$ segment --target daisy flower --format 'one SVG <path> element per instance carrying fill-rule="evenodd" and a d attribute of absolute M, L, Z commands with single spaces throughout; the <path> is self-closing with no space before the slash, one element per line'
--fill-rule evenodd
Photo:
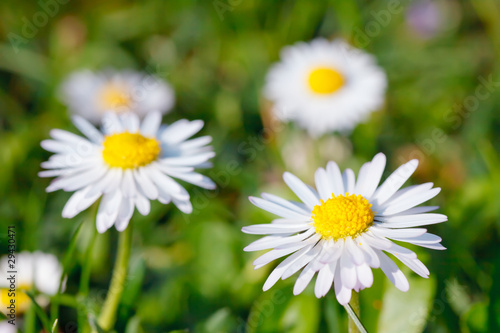
<path fill-rule="evenodd" d="M 360 50 L 352 48 L 342 40 L 329 41 L 324 39 L 317 39 L 307 43 L 302 42 L 290 47 L 284 48 L 281 53 L 281 61 L 271 68 L 267 76 L 264 91 L 265 97 L 274 103 L 273 112 L 277 118 L 283 121 L 293 121 L 308 131 L 311 136 L 318 136 L 327 132 L 337 130 L 349 130 L 362 121 L 372 112 L 380 108 L 383 104 L 387 82 L 385 73 L 376 65 L 374 57 Z"/>
<path fill-rule="evenodd" d="M 144 216 L 150 213 L 150 200 L 157 200 L 164 204 L 172 202 L 183 212 L 188 214 L 192 212 L 189 194 L 173 177 L 207 189 L 215 189 L 215 184 L 209 178 L 194 171 L 194 168 L 206 168 L 210 166 L 208 160 L 215 155 L 210 145 L 211 137 L 205 136 L 194 139 L 188 139 L 203 128 L 203 121 L 180 120 L 168 126 L 161 126 L 161 114 L 157 112 L 149 112 L 141 124 L 138 115 L 130 113 L 121 114 L 107 113 L 103 119 L 102 133 L 80 116 L 73 117 L 74 124 L 87 138 L 81 137 L 66 131 L 55 129 L 50 132 L 52 139 L 41 142 L 43 148 L 55 154 L 47 161 L 42 163 L 42 167 L 48 170 L 39 173 L 40 178 L 58 176 L 47 188 L 47 193 L 60 189 L 70 192 L 76 191 L 67 202 L 62 212 L 63 217 L 72 218 L 102 197 L 100 202 L 96 219 L 97 230 L 102 233 L 114 225 L 118 231 L 123 231 L 127 226 L 135 208 Z"/>
<path fill-rule="evenodd" d="M 446 249 L 440 244 L 441 238 L 418 227 L 447 221 L 447 216 L 428 212 L 439 208 L 435 206 L 417 206 L 437 195 L 440 190 L 429 183 L 400 188 L 417 168 L 418 160 L 413 160 L 401 166 L 378 187 L 386 162 L 386 156 L 380 153 L 362 166 L 356 180 L 353 170 L 347 168 L 342 174 L 335 162 L 329 162 L 325 168 L 316 169 L 315 180 L 317 190 L 307 185 L 290 173 L 284 173 L 284 181 L 302 202 L 289 201 L 270 194 L 263 193 L 261 198 L 250 197 L 250 201 L 255 205 L 280 217 L 271 223 L 244 227 L 242 231 L 249 234 L 269 235 L 258 240 L 246 247 L 244 251 L 272 250 L 257 258 L 253 263 L 257 269 L 278 258 L 288 256 L 274 269 L 262 288 L 268 291 L 280 278 L 285 279 L 302 269 L 294 285 L 293 294 L 300 294 L 310 282 L 316 273 L 315 294 L 318 298 L 326 295 L 333 285 L 338 302 L 345 306 L 351 298 L 352 290 L 358 291 L 371 286 L 373 282 L 372 268 L 380 268 L 395 286 L 404 292 L 409 289 L 408 281 L 400 269 L 385 253 L 390 253 L 420 276 L 427 278 L 429 271 L 413 251 L 399 245 L 395 241 L 438 250 Z"/>
<path fill-rule="evenodd" d="M 165 113 L 172 108 L 175 100 L 173 91 L 167 83 L 154 76 L 130 70 L 118 71 L 111 70 L 100 72 L 86 70 L 73 73 L 61 84 L 60 99 L 68 106 L 72 113 L 80 115 L 93 123 L 99 123 L 106 112 L 113 112 L 117 113 L 132 112 L 142 116 L 153 110 Z"/>
<path fill-rule="evenodd" d="M 37 296 L 37 303 L 43 306 L 48 305 L 48 300 L 47 296 L 55 295 L 58 291 L 62 272 L 62 268 L 59 262 L 55 256 L 37 251 L 33 253 L 27 252 L 21 252 L 16 254 L 14 259 L 9 260 L 8 256 L 3 256 L 0 260 L 0 310 L 9 316 L 9 309 L 6 308 L 11 304 L 10 299 L 15 298 L 16 315 L 24 313 L 30 306 L 31 300 L 25 292 L 34 290 L 43 293 Z M 12 294 L 11 283 L 8 279 L 11 275 L 11 269 L 12 260 L 16 260 L 15 261 L 15 295 Z M 4 325 L 14 326 L 8 323 Z"/>

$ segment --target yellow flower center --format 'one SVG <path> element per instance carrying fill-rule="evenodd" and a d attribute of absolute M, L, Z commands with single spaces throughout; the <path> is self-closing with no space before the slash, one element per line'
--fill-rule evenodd
<path fill-rule="evenodd" d="M 137 133 L 132 133 L 125 132 L 106 136 L 103 145 L 104 148 L 102 153 L 104 161 L 111 167 L 119 167 L 125 169 L 135 168 L 146 165 L 157 159 L 160 152 L 160 143 L 154 138 L 147 138 Z"/>
<path fill-rule="evenodd" d="M 332 194 L 332 197 L 326 201 L 321 200 L 321 205 L 316 205 L 312 212 L 313 225 L 317 233 L 321 235 L 323 239 L 331 239 L 336 240 L 341 238 L 352 237 L 356 236 L 364 232 L 367 228 L 373 224 L 374 214 L 371 208 L 372 205 L 365 198 L 360 195 L 346 193 L 346 196 L 342 195 L 336 196 Z"/>
<path fill-rule="evenodd" d="M 341 88 L 344 84 L 344 78 L 342 74 L 335 70 L 331 68 L 325 67 L 318 67 L 310 72 L 308 79 L 309 86 L 314 93 L 321 94 L 330 94 L 336 91 Z"/>
<path fill-rule="evenodd" d="M 31 300 L 27 294 L 22 290 L 30 290 L 32 286 L 26 285 L 20 285 L 14 289 L 4 288 L 0 288 L 0 301 L 1 311 L 5 313 L 10 311 L 10 309 L 6 309 L 12 304 L 15 304 L 15 310 L 17 314 L 25 312 L 28 308 L 31 303 Z M 14 299 L 14 303 L 10 302 Z"/>
<path fill-rule="evenodd" d="M 100 95 L 100 99 L 101 105 L 103 109 L 108 110 L 119 111 L 129 107 L 131 103 L 131 98 L 124 88 L 118 85 L 114 84 L 107 84 L 103 89 Z"/>

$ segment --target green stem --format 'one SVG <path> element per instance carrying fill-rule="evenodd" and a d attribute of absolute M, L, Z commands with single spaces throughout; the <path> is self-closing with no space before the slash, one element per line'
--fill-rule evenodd
<path fill-rule="evenodd" d="M 92 269 L 92 255 L 97 234 L 96 229 L 94 225 L 94 219 L 91 220 L 91 232 L 86 251 L 84 257 L 84 262 L 82 266 L 82 270 L 80 279 L 80 283 L 78 295 L 78 299 L 80 300 L 78 310 L 78 327 L 80 327 L 82 333 L 90 332 L 90 329 L 87 320 L 87 310 L 85 302 L 88 298 L 89 290 L 90 277 Z"/>
<path fill-rule="evenodd" d="M 131 248 L 132 238 L 132 225 L 130 224 L 119 236 L 119 241 L 117 255 L 109 290 L 98 320 L 99 326 L 105 331 L 109 331 L 114 326 L 116 319 L 116 314 L 125 283 Z"/>
<path fill-rule="evenodd" d="M 360 309 L 359 302 L 359 295 L 357 292 L 353 292 L 351 298 L 350 304 L 344 306 L 346 310 L 349 315 L 349 333 L 367 333 L 359 318 Z"/>
<path fill-rule="evenodd" d="M 31 303 L 27 311 L 24 316 L 24 328 L 26 333 L 36 333 L 36 318 L 35 305 Z"/>

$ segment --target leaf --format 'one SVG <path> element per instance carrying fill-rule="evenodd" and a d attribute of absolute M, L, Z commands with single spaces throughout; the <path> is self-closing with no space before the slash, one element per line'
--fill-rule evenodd
<path fill-rule="evenodd" d="M 274 288 L 266 292 L 262 293 L 260 297 L 254 302 L 246 322 L 247 323 L 241 323 L 237 330 L 249 333 L 274 332 L 278 332 L 281 331 L 280 324 L 281 318 L 293 296 L 292 292 L 290 288 L 274 289 Z"/>
<path fill-rule="evenodd" d="M 473 333 L 478 332 L 488 332 L 488 302 L 479 302 L 474 304 L 473 304 L 471 308 L 461 317 L 461 327 L 463 331 L 467 331 Z"/>
<path fill-rule="evenodd" d="M 125 331 L 125 333 L 143 333 L 144 331 L 141 326 L 140 323 L 140 318 L 137 316 L 133 316 L 128 322 Z"/>
<path fill-rule="evenodd" d="M 94 331 L 98 333 L 106 333 L 99 325 L 95 316 L 90 314 L 88 316 L 88 322 L 92 329 Z"/>
<path fill-rule="evenodd" d="M 44 328 L 47 332 L 51 332 L 52 330 L 49 319 L 45 312 L 37 302 L 36 302 L 34 294 L 31 292 L 25 291 L 26 295 L 30 298 L 32 302 L 32 306 L 34 306 L 35 310 L 35 311 L 37 315 L 41 321 Z"/>
<path fill-rule="evenodd" d="M 280 331 L 292 333 L 305 333 L 309 332 L 313 333 L 318 331 L 320 316 L 320 302 L 312 293 L 305 293 L 298 296 L 293 297 L 287 307 L 280 321 Z"/>
<path fill-rule="evenodd" d="M 436 282 L 435 278 L 424 279 L 411 273 L 406 273 L 410 285 L 410 289 L 407 293 L 403 293 L 392 285 L 390 281 L 386 278 L 386 290 L 382 300 L 383 305 L 379 319 L 377 332 L 392 333 L 398 333 L 402 332 L 409 333 L 417 333 L 422 332 L 426 325 L 427 320 L 431 307 L 431 302 L 435 294 L 436 288 Z"/>
<path fill-rule="evenodd" d="M 55 319 L 53 323 L 51 333 L 57 333 L 57 329 L 58 319 Z"/>
<path fill-rule="evenodd" d="M 52 297 L 51 311 L 51 320 L 54 322 L 59 316 L 59 295 L 61 295 L 63 287 L 65 283 L 66 276 L 68 273 L 70 264 L 74 264 L 73 256 L 76 245 L 77 238 L 84 222 L 83 219 L 78 225 L 72 236 L 67 248 L 67 249 L 62 261 L 62 273 L 60 278 L 58 291 L 57 294 Z"/>

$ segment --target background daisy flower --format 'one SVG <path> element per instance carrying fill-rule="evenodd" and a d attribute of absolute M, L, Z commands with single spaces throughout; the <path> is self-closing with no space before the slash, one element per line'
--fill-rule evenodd
<path fill-rule="evenodd" d="M 94 123 L 98 123 L 106 112 L 120 113 L 125 112 L 133 112 L 142 116 L 153 110 L 165 113 L 173 107 L 175 99 L 172 88 L 163 80 L 155 76 L 131 70 L 124 70 L 120 71 L 110 70 L 99 72 L 93 72 L 88 69 L 71 74 L 62 84 L 60 90 L 61 100 L 68 106 L 72 113 L 78 114 Z"/>
<path fill-rule="evenodd" d="M 103 120 L 102 132 L 98 130 L 82 117 L 76 116 L 73 119 L 75 125 L 87 138 L 81 137 L 66 131 L 55 129 L 50 132 L 52 139 L 41 142 L 43 148 L 55 154 L 42 164 L 42 168 L 49 169 L 38 174 L 42 177 L 58 176 L 47 188 L 47 193 L 60 189 L 71 192 L 76 191 L 69 199 L 62 212 L 63 217 L 72 218 L 102 197 L 96 219 L 97 230 L 102 233 L 114 225 L 118 231 L 123 231 L 127 226 L 135 208 L 144 216 L 150 213 L 150 200 L 157 200 L 164 204 L 172 202 L 183 212 L 188 214 L 192 212 L 189 194 L 173 177 L 207 189 L 215 189 L 215 184 L 207 177 L 195 172 L 193 168 L 206 168 L 212 165 L 207 161 L 215 155 L 210 145 L 211 137 L 205 136 L 187 140 L 203 128 L 203 121 L 180 120 L 168 126 L 161 127 L 161 114 L 157 112 L 150 112 L 141 123 L 137 115 L 129 113 L 118 115 L 109 112 Z"/>
<path fill-rule="evenodd" d="M 308 43 L 301 42 L 283 49 L 281 53 L 281 61 L 273 66 L 268 73 L 264 90 L 265 97 L 274 103 L 272 110 L 276 117 L 284 121 L 294 121 L 301 127 L 306 129 L 311 136 L 318 136 L 327 132 L 337 130 L 349 130 L 362 121 L 372 112 L 380 108 L 383 104 L 387 81 L 384 71 L 376 65 L 374 57 L 360 50 L 353 48 L 341 40 L 329 41 L 325 39 L 316 39 Z"/>
<path fill-rule="evenodd" d="M 36 297 L 37 303 L 43 306 L 48 305 L 48 300 L 47 296 L 55 295 L 58 291 L 62 272 L 62 267 L 57 258 L 53 255 L 37 251 L 32 253 L 28 252 L 20 252 L 15 255 L 16 275 L 16 290 L 15 294 L 16 316 L 24 313 L 30 306 L 31 300 L 25 291 L 37 291 L 43 293 Z M 6 308 L 10 303 L 11 297 L 9 295 L 10 282 L 6 279 L 11 275 L 6 272 L 10 271 L 7 256 L 3 256 L 0 261 L 0 307 L 2 312 L 6 313 Z"/>
<path fill-rule="evenodd" d="M 318 168 L 315 174 L 316 190 L 307 185 L 290 173 L 284 173 L 284 181 L 302 202 L 297 202 L 286 200 L 271 194 L 263 193 L 261 198 L 250 197 L 250 201 L 255 205 L 280 217 L 269 224 L 247 226 L 242 229 L 244 233 L 269 235 L 254 242 L 246 247 L 245 251 L 271 250 L 254 261 L 255 268 L 259 268 L 278 258 L 288 256 L 272 272 L 262 288 L 268 291 L 280 278 L 285 279 L 302 269 L 292 292 L 296 295 L 304 290 L 316 273 L 315 294 L 318 298 L 326 295 L 333 285 L 338 302 L 344 306 L 350 301 L 352 290 L 358 291 L 372 286 L 373 281 L 372 268 L 380 268 L 395 286 L 402 291 L 409 290 L 409 284 L 404 274 L 385 253 L 390 253 L 417 274 L 425 278 L 429 276 L 429 271 L 413 251 L 399 245 L 395 241 L 438 250 L 446 249 L 440 244 L 441 238 L 418 227 L 447 221 L 447 216 L 428 212 L 439 208 L 435 206 L 417 206 L 437 195 L 441 191 L 430 183 L 400 188 L 417 168 L 418 160 L 412 160 L 401 166 L 378 187 L 386 162 L 385 154 L 379 153 L 372 160 L 362 166 L 356 179 L 353 171 L 347 168 L 342 174 L 335 162 L 328 162 L 326 169 Z"/>

